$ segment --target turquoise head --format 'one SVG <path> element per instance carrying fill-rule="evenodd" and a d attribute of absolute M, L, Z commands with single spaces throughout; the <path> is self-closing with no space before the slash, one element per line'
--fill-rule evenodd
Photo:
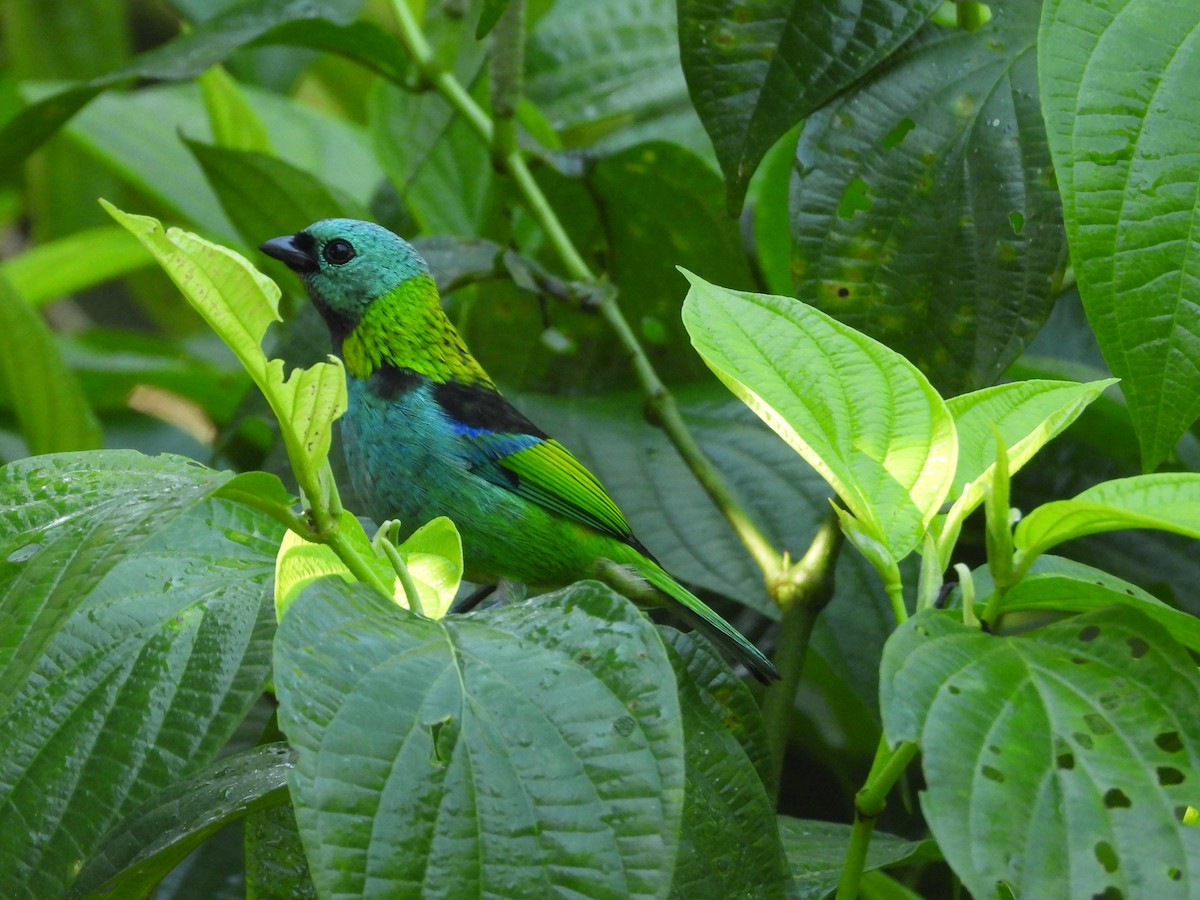
<path fill-rule="evenodd" d="M 283 262 L 301 277 L 314 304 L 325 319 L 337 344 L 353 331 L 374 299 L 387 295 L 411 278 L 430 275 L 427 264 L 409 243 L 382 226 L 359 220 L 337 218 L 321 220 L 291 235 L 272 239 L 261 245 L 261 251 Z"/>

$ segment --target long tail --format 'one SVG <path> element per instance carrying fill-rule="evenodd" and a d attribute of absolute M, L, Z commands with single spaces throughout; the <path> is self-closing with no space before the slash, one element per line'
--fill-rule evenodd
<path fill-rule="evenodd" d="M 657 564 L 647 558 L 639 558 L 631 563 L 638 573 L 656 589 L 678 601 L 679 606 L 672 609 L 690 624 L 728 652 L 751 671 L 760 682 L 768 684 L 781 678 L 773 663 L 739 632 L 697 597 L 681 585 Z"/>

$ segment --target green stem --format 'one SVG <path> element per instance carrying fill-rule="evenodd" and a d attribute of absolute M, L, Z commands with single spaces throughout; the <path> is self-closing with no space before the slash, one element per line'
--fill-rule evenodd
<path fill-rule="evenodd" d="M 888 568 L 879 570 L 888 597 L 892 606 L 897 625 L 903 624 L 908 618 L 907 609 L 904 601 L 902 580 L 898 565 L 892 563 Z"/>
<path fill-rule="evenodd" d="M 383 537 L 380 543 L 399 578 L 407 600 L 409 609 L 419 615 L 425 616 L 422 602 L 415 584 L 404 560 L 394 544 L 388 538 Z"/>
<path fill-rule="evenodd" d="M 902 742 L 893 750 L 888 748 L 882 738 L 870 774 L 856 797 L 856 812 L 851 834 L 850 844 L 844 861 L 835 900 L 853 900 L 857 897 L 875 822 L 886 806 L 886 796 L 917 753 L 917 745 L 912 742 Z"/>
<path fill-rule="evenodd" d="M 615 332 L 631 360 L 651 405 L 668 436 L 687 465 L 727 519 L 762 571 L 769 585 L 775 584 L 783 567 L 781 556 L 741 506 L 719 472 L 707 458 L 684 423 L 673 396 L 668 392 L 613 297 L 608 297 L 599 304 L 599 311 Z M 391 0 L 391 5 L 403 42 L 424 76 L 490 147 L 494 144 L 495 132 L 492 121 L 451 73 L 441 70 L 427 41 L 405 0 Z M 515 147 L 498 162 L 516 184 L 529 210 L 547 236 L 571 278 L 577 281 L 597 283 L 597 278 L 578 251 L 533 175 L 521 150 Z"/>
<path fill-rule="evenodd" d="M 359 581 L 370 585 L 388 598 L 394 596 L 390 586 L 385 584 L 374 569 L 358 553 L 353 545 L 349 542 L 340 528 L 335 527 L 331 530 L 317 535 L 318 540 L 330 547 L 334 551 L 355 577 Z"/>
<path fill-rule="evenodd" d="M 834 514 L 830 513 L 818 531 L 803 558 L 783 572 L 781 583 L 774 586 L 772 593 L 781 603 L 783 615 L 775 661 L 782 680 L 763 696 L 762 712 L 775 771 L 774 785 L 778 788 L 794 713 L 794 701 L 801 678 L 814 625 L 818 615 L 833 596 L 833 571 L 844 539 Z"/>
<path fill-rule="evenodd" d="M 494 27 L 490 68 L 491 106 L 494 119 L 494 131 L 492 147 L 494 160 L 502 160 L 517 149 L 514 117 L 521 94 L 524 65 L 524 0 L 511 0 Z"/>

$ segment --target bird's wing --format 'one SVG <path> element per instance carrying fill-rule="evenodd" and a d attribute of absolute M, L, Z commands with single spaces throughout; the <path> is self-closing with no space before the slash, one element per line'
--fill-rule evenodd
<path fill-rule="evenodd" d="M 622 540 L 631 540 L 631 530 L 624 516 L 595 476 L 560 443 L 551 439 L 496 391 L 487 387 L 449 382 L 435 386 L 434 397 L 452 423 L 469 464 L 475 473 L 539 505 Z"/>

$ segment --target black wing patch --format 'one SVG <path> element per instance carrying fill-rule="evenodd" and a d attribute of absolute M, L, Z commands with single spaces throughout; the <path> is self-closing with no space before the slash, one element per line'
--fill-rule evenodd
<path fill-rule="evenodd" d="M 494 389 L 477 385 L 470 385 L 453 382 L 435 384 L 434 397 L 437 403 L 456 421 L 470 430 L 529 435 L 543 439 L 549 437 Z"/>

